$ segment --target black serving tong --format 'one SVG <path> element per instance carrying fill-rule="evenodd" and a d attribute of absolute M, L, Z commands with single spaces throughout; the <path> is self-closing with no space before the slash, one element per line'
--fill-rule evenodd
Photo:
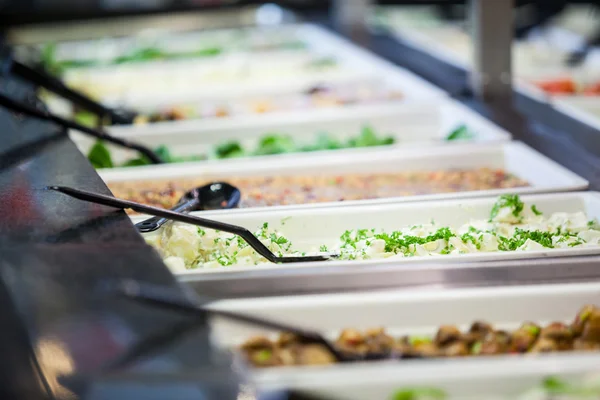
<path fill-rule="evenodd" d="M 77 130 L 87 135 L 112 143 L 116 145 L 134 150 L 145 156 L 154 164 L 161 164 L 165 162 L 151 149 L 143 145 L 131 142 L 127 140 L 113 136 L 100 129 L 96 129 L 85 126 L 74 121 L 68 120 L 46 111 L 43 111 L 17 101 L 5 95 L 0 93 L 0 105 L 12 111 L 30 116 L 36 118 L 53 122 L 58 124 L 66 128 Z"/>
<path fill-rule="evenodd" d="M 258 253 L 269 261 L 275 263 L 311 262 L 322 261 L 326 261 L 339 255 L 330 253 L 325 255 L 305 256 L 277 256 L 246 228 L 234 225 L 164 209 L 100 194 L 63 186 L 49 186 L 45 189 L 56 191 L 77 199 L 120 209 L 131 209 L 138 212 L 171 220 L 222 231 L 234 234 L 242 238 Z"/>
<path fill-rule="evenodd" d="M 181 198 L 175 207 L 171 208 L 171 211 L 182 213 L 203 210 L 227 209 L 236 208 L 239 204 L 241 197 L 241 193 L 238 188 L 224 182 L 215 182 L 199 187 L 186 192 Z M 159 217 L 152 217 L 136 224 L 136 228 L 141 232 L 146 233 L 152 232 L 157 230 L 169 220 L 167 218 Z"/>
<path fill-rule="evenodd" d="M 112 285 L 104 285 L 104 291 L 110 295 L 115 295 L 140 304 L 172 311 L 199 318 L 203 321 L 210 315 L 223 317 L 235 321 L 278 331 L 293 333 L 303 342 L 323 345 L 335 357 L 338 362 L 357 362 L 356 356 L 341 352 L 331 343 L 318 332 L 263 318 L 243 314 L 236 312 L 215 309 L 205 306 L 211 303 L 212 299 L 198 298 L 199 305 L 195 304 L 188 298 L 180 295 L 172 289 L 157 285 L 129 280 L 124 280 Z"/>
<path fill-rule="evenodd" d="M 13 59 L 11 55 L 4 56 L 4 71 L 43 88 L 69 101 L 73 104 L 97 115 L 102 119 L 108 117 L 113 124 L 132 124 L 138 113 L 121 109 L 113 109 L 105 106 L 90 98 L 82 93 L 68 87 L 60 80 L 42 70 L 32 68 Z"/>

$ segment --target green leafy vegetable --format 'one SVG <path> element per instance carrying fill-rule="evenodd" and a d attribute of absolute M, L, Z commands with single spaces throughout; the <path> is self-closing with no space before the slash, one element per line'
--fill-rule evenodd
<path fill-rule="evenodd" d="M 305 151 L 314 151 L 331 150 L 347 148 L 376 146 L 394 144 L 394 137 L 379 138 L 371 127 L 365 126 L 357 137 L 351 138 L 347 143 L 343 143 L 325 132 L 318 133 L 316 141 L 312 144 L 305 146 L 298 146 L 289 135 L 274 133 L 267 134 L 261 137 L 255 151 L 251 153 L 247 152 L 238 141 L 230 141 L 222 143 L 214 148 L 214 157 L 221 159 L 249 156 L 257 156 L 281 154 Z M 206 154 L 183 156 L 174 156 L 167 146 L 162 145 L 154 150 L 165 163 L 174 163 L 204 160 L 208 158 Z M 145 155 L 125 161 L 121 166 L 126 167 L 140 166 L 152 164 Z M 80 122 L 89 126 L 94 124 L 97 120 L 94 114 L 82 112 L 77 114 Z"/>
<path fill-rule="evenodd" d="M 307 152 L 325 150 L 334 150 L 344 148 L 344 145 L 339 141 L 333 138 L 327 132 L 322 132 L 317 135 L 317 139 L 315 143 L 310 145 L 305 146 L 299 149 L 300 151 Z"/>
<path fill-rule="evenodd" d="M 288 153 L 296 151 L 296 147 L 291 137 L 285 135 L 277 134 L 269 134 L 260 139 L 258 147 L 254 153 L 254 155 L 270 155 Z"/>
<path fill-rule="evenodd" d="M 394 393 L 391 398 L 393 400 L 442 400 L 447 398 L 447 394 L 441 389 L 424 387 L 418 388 L 407 388 L 399 390 Z"/>
<path fill-rule="evenodd" d="M 519 217 L 524 207 L 524 203 L 520 199 L 519 195 L 502 195 L 496 202 L 493 207 L 490 214 L 490 221 L 494 219 L 502 208 L 511 208 L 513 216 Z"/>
<path fill-rule="evenodd" d="M 164 145 L 162 145 L 158 147 L 153 151 L 166 163 L 171 163 L 175 160 L 174 159 L 171 154 L 169 149 Z"/>
<path fill-rule="evenodd" d="M 94 167 L 98 169 L 105 168 L 112 168 L 114 165 L 109 151 L 101 140 L 97 140 L 90 150 L 87 156 L 88 159 Z"/>
<path fill-rule="evenodd" d="M 141 156 L 141 157 L 128 160 L 121 165 L 123 167 L 132 167 L 139 166 L 150 165 L 152 164 L 151 160 L 144 156 Z"/>
<path fill-rule="evenodd" d="M 474 134 L 466 125 L 462 125 L 451 131 L 446 138 L 447 141 L 462 140 L 468 140 L 474 138 Z"/>
<path fill-rule="evenodd" d="M 215 152 L 216 156 L 221 159 L 224 158 L 232 158 L 244 156 L 245 152 L 239 142 L 235 141 L 230 141 L 232 142 L 227 142 L 220 145 L 216 147 Z"/>
<path fill-rule="evenodd" d="M 361 131 L 360 135 L 356 139 L 351 139 L 348 143 L 348 147 L 367 147 L 383 145 L 389 145 L 394 143 L 394 137 L 388 137 L 381 139 L 378 138 L 375 132 L 372 128 L 368 126 L 364 126 Z"/>

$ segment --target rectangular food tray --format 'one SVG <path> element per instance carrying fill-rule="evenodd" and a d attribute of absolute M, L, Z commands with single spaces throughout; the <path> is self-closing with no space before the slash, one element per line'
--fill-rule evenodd
<path fill-rule="evenodd" d="M 445 92 L 427 82 L 421 78 L 379 57 L 324 29 L 312 24 L 287 25 L 285 29 L 296 29 L 299 36 L 308 43 L 311 50 L 318 54 L 331 55 L 339 60 L 340 66 L 347 72 L 345 75 L 354 79 L 358 77 L 378 77 L 393 87 L 400 89 L 405 95 L 406 99 L 411 99 L 423 101 L 446 96 Z M 184 99 L 189 102 L 198 92 L 197 87 L 192 82 L 186 85 L 154 97 L 159 105 L 169 101 L 173 104 Z M 256 87 L 261 86 L 273 89 L 278 87 L 284 89 L 287 84 L 302 85 L 309 87 L 319 83 L 328 83 L 322 81 L 322 77 L 307 77 L 299 80 L 290 79 L 278 81 L 273 84 L 253 83 L 240 87 L 239 83 L 235 83 L 238 90 L 256 90 Z M 105 101 L 127 105 L 137 106 L 141 103 L 150 104 L 149 97 L 150 93 L 142 91 L 138 93 L 129 93 L 106 97 Z M 201 97 L 205 97 L 209 94 L 217 95 L 224 90 L 233 89 L 228 86 L 211 85 L 203 88 Z M 158 71 L 168 67 L 169 63 L 146 63 L 138 67 L 145 71 L 154 69 Z M 339 71 L 330 75 L 333 80 L 337 79 Z M 106 68 L 100 70 L 103 74 L 110 72 Z M 128 70 L 137 66 L 127 66 Z M 115 72 L 119 70 L 112 68 Z"/>
<path fill-rule="evenodd" d="M 218 301 L 209 306 L 216 309 L 239 312 L 319 331 L 334 340 L 344 328 L 352 327 L 361 330 L 377 327 L 385 327 L 387 332 L 395 337 L 404 335 L 433 337 L 439 325 L 452 324 L 464 331 L 476 320 L 483 320 L 500 329 L 516 329 L 522 322 L 532 321 L 542 325 L 556 321 L 570 323 L 585 304 L 600 304 L 600 284 L 596 283 L 527 286 L 417 291 L 387 291 L 344 294 L 322 294 Z M 551 374 L 580 372 L 597 368 L 600 356 L 588 353 L 570 352 L 561 354 L 530 356 L 497 356 L 457 359 L 390 361 L 350 364 L 320 367 L 293 367 L 253 369 L 253 379 L 264 387 L 292 387 L 314 390 L 318 393 L 338 394 L 338 399 L 388 399 L 393 391 L 404 386 L 439 387 L 459 396 L 482 394 L 481 389 L 505 395 L 516 394 L 538 384 L 546 376 Z M 211 324 L 213 341 L 221 348 L 232 348 L 254 335 L 269 335 L 275 332 L 233 322 L 219 317 L 212 317 Z M 507 379 L 515 383 L 506 385 Z M 482 380 L 472 379 L 479 375 Z"/>
<path fill-rule="evenodd" d="M 110 129 L 115 136 L 126 137 L 153 148 L 166 144 L 173 156 L 186 156 L 202 154 L 211 154 L 218 145 L 232 141 L 239 142 L 247 151 L 254 151 L 262 137 L 275 134 L 289 136 L 297 145 L 315 143 L 320 133 L 326 133 L 332 138 L 344 143 L 353 137 L 358 137 L 364 127 L 372 128 L 380 139 L 391 136 L 395 139 L 394 147 L 449 145 L 457 143 L 464 143 L 464 140 L 450 141 L 445 140 L 448 134 L 461 125 L 465 125 L 475 136 L 468 141 L 480 142 L 507 141 L 511 138 L 510 134 L 461 105 L 451 104 L 438 105 L 427 109 L 403 104 L 388 104 L 386 105 L 369 105 L 318 112 L 307 115 L 305 112 L 275 113 L 269 116 L 259 115 L 235 118 L 224 120 L 216 119 L 205 121 L 197 120 L 157 123 L 146 126 L 121 127 Z M 128 159 L 138 157 L 135 152 L 115 146 L 109 145 L 114 162 L 121 163 Z M 72 131 L 71 136 L 84 155 L 88 153 L 95 140 Z"/>
<path fill-rule="evenodd" d="M 553 106 L 559 111 L 600 131 L 600 96 L 557 96 L 552 99 Z"/>
<path fill-rule="evenodd" d="M 315 207 L 300 209 L 270 209 L 266 211 L 230 211 L 202 212 L 200 216 L 246 227 L 252 231 L 259 229 L 265 222 L 290 240 L 295 250 L 310 252 L 325 244 L 330 249 L 338 244 L 339 238 L 346 230 L 369 229 L 392 231 L 408 226 L 426 223 L 433 220 L 440 226 L 448 226 L 456 228 L 473 220 L 488 219 L 496 199 L 492 197 L 476 199 L 451 199 L 440 201 L 343 206 L 332 208 Z M 418 256 L 388 259 L 374 259 L 346 261 L 332 260 L 328 261 L 305 263 L 274 264 L 268 263 L 249 266 L 230 266 L 219 268 L 204 268 L 192 269 L 177 273 L 183 275 L 185 280 L 208 273 L 272 270 L 290 271 L 310 267 L 337 267 L 391 265 L 405 266 L 406 269 L 421 268 L 428 263 L 446 264 L 460 262 L 494 261 L 575 256 L 586 256 L 600 254 L 600 246 L 594 247 L 521 251 L 489 252 L 432 256 Z M 557 212 L 585 212 L 589 218 L 600 218 L 600 194 L 596 192 L 575 192 L 577 193 L 546 194 L 521 196 L 527 208 L 534 204 L 542 212 L 548 215 Z M 159 231 L 146 235 L 160 235 Z M 142 217 L 135 217 L 133 221 L 139 221 Z"/>
<path fill-rule="evenodd" d="M 297 175 L 312 176 L 344 174 L 360 174 L 447 170 L 475 168 L 501 168 L 529 182 L 530 187 L 399 197 L 354 201 L 318 203 L 319 207 L 363 204 L 382 204 L 386 203 L 471 197 L 494 196 L 507 193 L 534 193 L 581 190 L 587 188 L 588 182 L 575 174 L 520 142 L 500 143 L 457 144 L 452 146 L 394 148 L 390 149 L 379 148 L 337 151 L 328 151 L 300 154 L 257 157 L 245 160 L 227 160 L 99 170 L 99 174 L 107 183 L 125 181 L 169 180 L 206 177 L 207 181 L 214 180 L 224 180 L 235 177 L 268 176 L 290 176 Z M 287 208 L 314 208 L 313 203 L 285 206 Z M 260 211 L 260 208 L 255 208 L 251 211 Z"/>

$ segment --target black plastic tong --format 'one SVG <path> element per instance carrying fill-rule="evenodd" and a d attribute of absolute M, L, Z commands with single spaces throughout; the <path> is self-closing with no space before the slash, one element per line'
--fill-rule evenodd
<path fill-rule="evenodd" d="M 68 120 L 53 114 L 19 102 L 5 95 L 0 93 L 0 105 L 12 111 L 30 116 L 36 118 L 53 122 L 60 125 L 65 128 L 77 130 L 85 134 L 114 144 L 120 146 L 134 150 L 145 156 L 154 164 L 160 164 L 164 162 L 155 152 L 146 146 L 113 136 L 101 129 L 96 129 L 85 126 L 74 121 Z"/>
<path fill-rule="evenodd" d="M 329 259 L 337 257 L 337 254 L 333 254 L 309 256 L 277 256 L 255 236 L 247 229 L 239 226 L 181 213 L 142 204 L 109 196 L 63 186 L 49 186 L 45 189 L 56 191 L 77 199 L 120 209 L 131 209 L 138 212 L 171 220 L 222 231 L 234 234 L 242 238 L 258 253 L 269 261 L 275 263 L 285 263 L 304 262 L 325 261 Z"/>
<path fill-rule="evenodd" d="M 32 68 L 15 60 L 10 56 L 4 57 L 4 71 L 43 88 L 57 95 L 86 110 L 98 115 L 101 119 L 108 117 L 113 124 L 131 124 L 137 115 L 135 112 L 118 109 L 113 109 L 105 106 L 79 92 L 68 87 L 60 80 L 42 70 Z"/>

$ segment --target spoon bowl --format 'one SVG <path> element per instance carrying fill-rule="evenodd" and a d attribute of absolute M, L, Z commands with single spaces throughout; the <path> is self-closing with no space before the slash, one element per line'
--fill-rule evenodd
<path fill-rule="evenodd" d="M 177 212 L 188 212 L 206 210 L 231 209 L 238 207 L 241 197 L 241 193 L 238 188 L 225 182 L 215 182 L 190 190 L 183 195 L 176 206 L 170 210 Z M 135 224 L 138 231 L 144 233 L 152 232 L 158 229 L 169 220 L 161 217 L 153 217 Z"/>

